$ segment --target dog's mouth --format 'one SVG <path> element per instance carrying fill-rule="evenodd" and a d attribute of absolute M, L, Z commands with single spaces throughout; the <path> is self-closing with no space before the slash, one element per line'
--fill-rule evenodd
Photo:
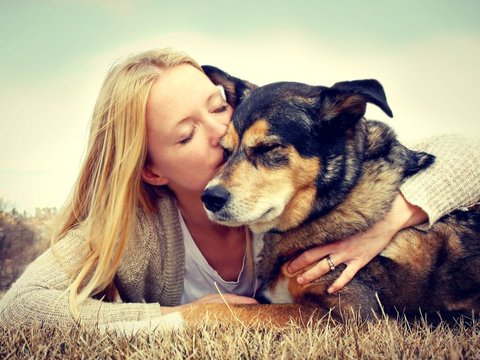
<path fill-rule="evenodd" d="M 210 220 L 219 224 L 226 226 L 236 227 L 245 225 L 251 228 L 255 232 L 264 232 L 276 227 L 279 220 L 292 194 L 291 186 L 283 186 L 281 189 L 272 187 L 260 188 L 257 181 L 250 179 L 244 179 L 241 186 L 228 186 L 218 178 L 214 178 L 207 186 L 201 196 L 204 207 Z"/>
<path fill-rule="evenodd" d="M 259 220 L 268 216 L 268 214 L 269 214 L 275 209 L 272 207 L 270 208 L 262 214 L 262 215 L 259 219 Z"/>
<path fill-rule="evenodd" d="M 217 212 L 213 212 L 206 209 L 209 219 L 213 221 L 222 225 L 233 227 L 243 226 L 247 226 L 253 229 L 259 226 L 263 227 L 264 224 L 269 223 L 276 220 L 276 216 L 272 217 L 272 215 L 275 211 L 275 207 L 270 207 L 259 216 L 254 217 L 248 216 L 240 216 L 232 214 L 230 211 L 223 209 Z"/>

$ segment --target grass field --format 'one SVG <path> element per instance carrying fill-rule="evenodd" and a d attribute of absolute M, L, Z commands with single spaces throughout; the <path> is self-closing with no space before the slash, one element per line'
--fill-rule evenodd
<path fill-rule="evenodd" d="M 211 321 L 199 327 L 172 332 L 140 333 L 128 336 L 112 333 L 104 333 L 95 329 L 86 330 L 73 327 L 69 329 L 61 329 L 42 327 L 0 328 L 0 359 L 266 359 L 446 359 L 480 359 L 480 322 L 466 323 L 461 321 L 453 325 L 442 323 L 434 327 L 421 320 L 412 323 L 385 318 L 371 322 L 358 322 L 351 320 L 345 324 L 341 324 L 325 321 L 309 324 L 301 329 L 293 325 L 281 330 L 262 327 L 247 327 L 240 324 L 221 324 Z M 29 246 L 39 254 L 47 244 L 47 236 L 39 235 L 43 242 L 33 243 Z M 25 243 L 15 243 L 16 228 L 12 227 L 11 249 L 25 249 Z M 16 266 L 25 265 L 33 255 L 20 261 L 17 255 L 13 254 L 11 264 Z M 0 290 L 0 299 L 4 296 Z"/>
<path fill-rule="evenodd" d="M 68 358 L 97 359 L 109 358 L 122 359 L 306 359 L 480 359 L 480 323 L 476 322 L 467 325 L 462 321 L 450 327 L 444 323 L 434 327 L 421 320 L 413 323 L 388 319 L 382 319 L 369 323 L 352 321 L 341 325 L 325 321 L 299 328 L 293 325 L 281 330 L 276 330 L 210 323 L 197 327 L 174 332 L 140 333 L 134 335 L 106 334 L 96 330 L 37 328 L 0 329 L 0 359 L 64 359 Z"/>

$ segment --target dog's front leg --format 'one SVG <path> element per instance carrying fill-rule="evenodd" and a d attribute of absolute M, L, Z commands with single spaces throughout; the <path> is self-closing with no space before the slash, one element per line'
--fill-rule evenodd
<path fill-rule="evenodd" d="M 223 304 L 202 304 L 194 305 L 180 312 L 186 327 L 201 326 L 205 324 L 223 324 L 253 328 L 282 328 L 292 325 L 301 326 L 305 326 L 311 321 L 336 321 L 330 315 L 328 311 L 311 305 L 291 304 L 273 304 L 269 305 L 261 304 Z"/>

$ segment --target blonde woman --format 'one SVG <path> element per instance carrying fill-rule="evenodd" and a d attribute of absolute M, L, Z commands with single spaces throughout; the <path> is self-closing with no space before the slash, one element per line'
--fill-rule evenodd
<path fill-rule="evenodd" d="M 223 162 L 223 151 L 218 144 L 227 127 L 233 110 L 220 91 L 208 78 L 197 63 L 185 54 L 167 49 L 148 51 L 128 58 L 114 66 L 106 77 L 95 106 L 86 157 L 73 191 L 65 207 L 61 227 L 51 248 L 32 263 L 4 297 L 0 305 L 0 324 L 6 326 L 39 322 L 56 326 L 69 326 L 76 321 L 87 327 L 117 328 L 121 326 L 141 328 L 163 323 L 165 315 L 180 309 L 190 303 L 207 303 L 223 301 L 217 291 L 217 286 L 228 301 L 234 303 L 256 303 L 252 297 L 257 287 L 251 261 L 252 255 L 247 240 L 248 235 L 244 228 L 228 228 L 211 223 L 206 216 L 200 198 L 201 192 Z M 435 154 L 438 160 L 433 167 L 408 181 L 387 218 L 369 231 L 330 247 L 327 254 L 335 253 L 337 262 L 349 265 L 331 291 L 337 291 L 365 264 L 382 250 L 397 231 L 405 227 L 433 221 L 451 210 L 478 201 L 479 187 L 479 141 L 455 137 L 441 137 L 421 144 L 421 150 Z M 292 266 L 302 267 L 323 257 L 324 248 L 306 251 Z M 324 269 L 314 268 L 298 281 L 308 282 L 324 273 Z"/>

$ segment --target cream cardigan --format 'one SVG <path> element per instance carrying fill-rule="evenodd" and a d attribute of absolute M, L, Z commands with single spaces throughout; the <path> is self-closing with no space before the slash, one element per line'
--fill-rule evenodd
<path fill-rule="evenodd" d="M 85 327 L 95 326 L 106 328 L 122 322 L 134 327 L 143 327 L 149 324 L 162 322 L 160 305 L 171 306 L 179 304 L 183 290 L 184 260 L 184 246 L 175 199 L 170 196 L 164 196 L 158 201 L 156 214 L 148 214 L 141 210 L 138 211 L 136 235 L 129 243 L 115 278 L 115 283 L 124 302 L 110 303 L 91 298 L 79 305 L 80 323 Z M 27 267 L 24 273 L 11 287 L 0 302 L 0 326 L 8 326 L 41 322 L 52 326 L 70 326 L 74 323 L 70 311 L 66 289 L 71 283 L 73 274 L 85 252 L 82 245 L 84 238 L 82 230 L 71 230 L 53 249 L 48 250 Z M 480 191 L 480 140 L 449 135 L 433 138 L 410 147 L 436 155 L 436 164 L 409 179 L 400 189 L 408 201 L 419 206 L 427 212 L 430 224 L 451 210 L 467 206 L 479 201 Z"/>

